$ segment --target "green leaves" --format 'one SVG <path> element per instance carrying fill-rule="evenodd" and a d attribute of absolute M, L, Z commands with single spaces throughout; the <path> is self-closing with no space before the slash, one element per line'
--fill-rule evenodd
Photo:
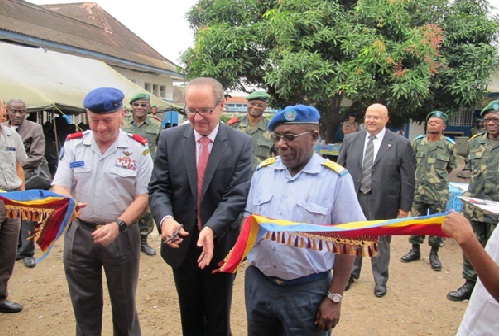
<path fill-rule="evenodd" d="M 498 18 L 491 15 L 489 4 L 484 0 L 463 0 L 451 2 L 444 0 L 357 0 L 332 1 L 322 0 L 279 0 L 274 1 L 256 0 L 200 0 L 187 15 L 192 25 L 197 31 L 195 46 L 183 55 L 188 78 L 202 75 L 216 77 L 229 89 L 243 89 L 250 84 L 265 88 L 273 97 L 274 106 L 279 107 L 299 103 L 313 104 L 319 108 L 326 122 L 336 119 L 343 111 L 340 106 L 343 97 L 353 101 L 352 109 L 363 111 L 365 107 L 375 102 L 382 102 L 388 105 L 392 123 L 405 122 L 410 118 L 423 121 L 429 110 L 438 109 L 448 112 L 475 105 L 482 99 L 490 77 L 499 61 L 496 43 L 498 36 Z"/>

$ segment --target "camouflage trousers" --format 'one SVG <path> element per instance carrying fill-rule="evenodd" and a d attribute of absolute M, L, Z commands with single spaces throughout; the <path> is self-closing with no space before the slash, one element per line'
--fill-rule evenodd
<path fill-rule="evenodd" d="M 149 208 L 141 215 L 141 216 L 138 220 L 138 225 L 140 230 L 141 236 L 146 236 L 150 234 L 153 230 L 155 225 L 154 220 Z"/>
<path fill-rule="evenodd" d="M 432 214 L 444 212 L 446 208 L 446 204 L 429 204 L 422 202 L 414 201 L 411 211 L 411 216 L 425 216 L 429 214 Z M 429 246 L 434 247 L 441 247 L 445 245 L 445 240 L 443 237 L 435 236 L 430 235 L 428 239 Z M 426 236 L 414 236 L 410 236 L 409 241 L 412 245 L 415 244 L 423 244 Z"/>
<path fill-rule="evenodd" d="M 481 245 L 485 247 L 487 242 L 495 228 L 496 228 L 496 224 L 492 224 L 471 220 L 469 218 L 469 222 L 471 223 L 473 231 Z M 463 278 L 470 281 L 477 282 L 477 274 L 467 257 L 463 253 Z"/>

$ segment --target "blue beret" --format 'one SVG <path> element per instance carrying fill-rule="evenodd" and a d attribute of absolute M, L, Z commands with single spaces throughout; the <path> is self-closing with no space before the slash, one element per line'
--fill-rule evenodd
<path fill-rule="evenodd" d="M 499 101 L 497 100 L 493 100 L 495 101 L 491 101 L 487 106 L 483 108 L 480 114 L 482 118 L 486 113 L 491 112 L 498 112 L 499 110 Z"/>
<path fill-rule="evenodd" d="M 288 106 L 283 110 L 276 113 L 270 121 L 267 126 L 269 131 L 273 132 L 278 125 L 282 123 L 309 124 L 319 124 L 320 115 L 318 110 L 314 106 L 296 105 L 294 106 Z"/>
<path fill-rule="evenodd" d="M 427 115 L 426 119 L 427 121 L 432 117 L 436 117 L 441 119 L 446 122 L 449 120 L 447 119 L 449 119 L 447 114 L 441 111 L 436 110 L 436 111 L 431 112 Z"/>
<path fill-rule="evenodd" d="M 121 110 L 122 106 L 122 102 L 125 96 L 123 92 L 115 88 L 109 87 L 102 87 L 90 91 L 84 99 L 83 104 L 85 108 L 94 113 L 101 114 L 109 113 Z"/>
<path fill-rule="evenodd" d="M 146 100 L 150 100 L 150 95 L 145 93 L 138 93 L 131 98 L 130 103 L 131 105 L 134 101 L 143 99 Z"/>
<path fill-rule="evenodd" d="M 259 100 L 266 101 L 271 97 L 264 91 L 254 91 L 245 98 L 248 100 Z"/>

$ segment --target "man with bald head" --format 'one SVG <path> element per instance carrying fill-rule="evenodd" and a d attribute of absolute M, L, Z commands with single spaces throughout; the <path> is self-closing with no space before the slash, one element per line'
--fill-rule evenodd
<path fill-rule="evenodd" d="M 389 120 L 387 107 L 380 104 L 373 104 L 367 108 L 364 120 L 365 129 L 360 132 L 351 133 L 345 137 L 338 158 L 338 163 L 346 167 L 352 176 L 359 201 L 367 220 L 381 220 L 408 216 L 413 201 L 415 185 L 415 159 L 413 150 L 409 140 L 404 137 L 392 132 L 385 127 Z M 378 255 L 372 258 L 372 271 L 375 282 L 374 295 L 379 298 L 385 296 L 387 291 L 386 286 L 389 276 L 390 248 L 391 236 L 380 236 L 378 245 L 379 251 Z M 363 259 L 359 255 L 354 262 L 353 270 L 346 286 L 347 291 L 355 280 L 359 279 Z"/>

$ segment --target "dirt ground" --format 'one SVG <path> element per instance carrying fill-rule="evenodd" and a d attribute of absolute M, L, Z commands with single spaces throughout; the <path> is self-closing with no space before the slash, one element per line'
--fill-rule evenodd
<path fill-rule="evenodd" d="M 438 273 L 430 269 L 427 242 L 422 246 L 422 261 L 405 264 L 398 259 L 409 250 L 408 236 L 394 236 L 392 242 L 390 272 L 387 296 L 377 299 L 373 294 L 374 282 L 371 274 L 370 259 L 365 259 L 361 278 L 345 293 L 340 324 L 334 330 L 334 335 L 380 335 L 419 336 L 436 335 L 440 336 L 455 335 L 468 302 L 451 302 L 445 297 L 449 290 L 455 290 L 463 284 L 462 273 L 462 252 L 453 240 L 448 239 L 445 246 L 440 251 L 440 256 L 444 269 Z M 33 269 L 25 268 L 22 261 L 17 262 L 12 279 L 9 284 L 10 300 L 22 303 L 25 309 L 19 314 L 0 314 L 0 335 L 46 336 L 53 335 L 74 335 L 75 329 L 74 317 L 64 273 L 62 255 L 63 240 L 61 238 L 55 245 L 50 255 Z M 142 254 L 138 287 L 137 305 L 143 335 L 167 336 L 182 335 L 177 298 L 170 267 L 159 256 L 149 257 Z M 232 329 L 235 336 L 246 335 L 246 317 L 244 299 L 244 270 L 247 265 L 242 265 L 235 281 L 232 314 Z M 110 298 L 105 296 L 103 327 L 103 335 L 112 335 Z M 151 237 L 150 242 L 159 252 L 160 240 L 156 235 Z M 456 170 L 452 175 L 452 181 L 467 182 L 467 180 L 456 178 Z"/>

